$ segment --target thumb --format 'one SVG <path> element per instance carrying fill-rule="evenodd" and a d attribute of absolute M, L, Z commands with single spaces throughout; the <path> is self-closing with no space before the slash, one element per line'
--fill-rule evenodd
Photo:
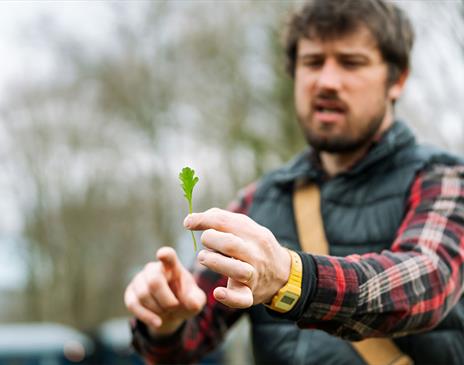
<path fill-rule="evenodd" d="M 233 308 L 247 308 L 253 306 L 253 294 L 250 288 L 246 285 L 233 279 L 229 278 L 226 288 L 222 287 L 217 287 L 213 292 L 215 299 L 227 306 Z"/>
<path fill-rule="evenodd" d="M 156 254 L 158 260 L 162 263 L 168 282 L 179 278 L 183 267 L 174 249 L 166 246 L 159 249 Z"/>

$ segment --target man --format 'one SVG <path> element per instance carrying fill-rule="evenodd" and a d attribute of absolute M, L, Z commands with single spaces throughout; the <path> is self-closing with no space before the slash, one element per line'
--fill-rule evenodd
<path fill-rule="evenodd" d="M 188 363 L 197 361 L 220 342 L 226 331 L 243 314 L 249 314 L 251 320 L 254 356 L 257 363 L 296 364 L 363 364 L 362 358 L 347 340 L 355 341 L 371 337 L 394 338 L 396 345 L 418 364 L 464 364 L 464 302 L 461 298 L 464 286 L 464 167 L 456 158 L 417 144 L 410 130 L 393 116 L 393 105 L 402 92 L 407 75 L 413 37 L 410 24 L 402 12 L 391 3 L 380 0 L 312 0 L 290 22 L 286 47 L 289 71 L 294 79 L 295 105 L 299 121 L 310 148 L 283 167 L 267 175 L 247 190 L 231 212 L 215 208 L 188 216 L 183 224 L 189 229 L 204 230 L 202 241 L 205 248 L 198 255 L 199 264 L 193 276 L 182 266 L 172 248 L 161 248 L 157 254 L 158 261 L 149 263 L 131 282 L 125 293 L 125 303 L 138 320 L 134 324 L 134 344 L 149 363 Z M 292 198 L 297 185 L 314 184 L 320 188 L 320 211 L 330 255 L 303 253 L 297 231 Z M 284 289 L 292 295 L 283 298 Z"/>

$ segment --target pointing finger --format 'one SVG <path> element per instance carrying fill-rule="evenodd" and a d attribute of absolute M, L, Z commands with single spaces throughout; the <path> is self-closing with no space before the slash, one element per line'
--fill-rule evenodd
<path fill-rule="evenodd" d="M 156 276 L 156 271 L 154 267 L 150 266 L 143 273 L 145 280 L 148 285 L 148 289 L 151 295 L 152 299 L 155 299 L 160 308 L 164 311 L 169 311 L 175 309 L 179 304 L 179 302 L 172 291 L 167 282 L 166 279 L 150 280 Z"/>
<path fill-rule="evenodd" d="M 180 274 L 182 269 L 182 265 L 178 258 L 176 253 L 174 249 L 170 247 L 161 247 L 156 254 L 158 260 L 162 263 L 165 270 L 166 274 L 168 274 L 168 281 L 174 280 L 178 278 Z"/>
<path fill-rule="evenodd" d="M 172 289 L 177 301 L 188 310 L 195 313 L 199 312 L 202 309 L 206 302 L 206 296 L 202 289 L 199 288 L 194 279 L 191 273 L 184 269 L 174 249 L 170 247 L 161 247 L 157 253 L 157 257 L 163 265 L 165 272 L 166 270 L 168 282 L 172 282 L 174 280 L 179 280 L 171 289 Z M 174 300 L 170 299 L 169 303 L 165 303 L 166 307 L 170 307 L 175 306 Z"/>

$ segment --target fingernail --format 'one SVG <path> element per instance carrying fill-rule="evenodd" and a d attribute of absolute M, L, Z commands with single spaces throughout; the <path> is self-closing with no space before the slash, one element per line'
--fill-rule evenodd
<path fill-rule="evenodd" d="M 220 300 L 224 300 L 226 297 L 225 291 L 222 289 L 220 289 L 215 291 L 215 295 L 216 299 Z"/>
<path fill-rule="evenodd" d="M 200 263 L 204 263 L 205 259 L 205 253 L 203 250 L 199 252 L 197 258 L 198 256 L 198 259 Z"/>
<path fill-rule="evenodd" d="M 191 217 L 189 214 L 184 220 L 183 225 L 184 223 L 184 227 L 189 228 L 190 228 L 191 221 Z"/>

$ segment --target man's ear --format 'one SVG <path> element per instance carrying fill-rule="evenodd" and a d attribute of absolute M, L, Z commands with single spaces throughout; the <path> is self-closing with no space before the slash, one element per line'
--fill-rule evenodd
<path fill-rule="evenodd" d="M 395 82 L 390 86 L 388 90 L 388 94 L 389 98 L 393 101 L 398 99 L 404 89 L 405 83 L 409 75 L 409 69 L 405 69 L 399 76 Z"/>

